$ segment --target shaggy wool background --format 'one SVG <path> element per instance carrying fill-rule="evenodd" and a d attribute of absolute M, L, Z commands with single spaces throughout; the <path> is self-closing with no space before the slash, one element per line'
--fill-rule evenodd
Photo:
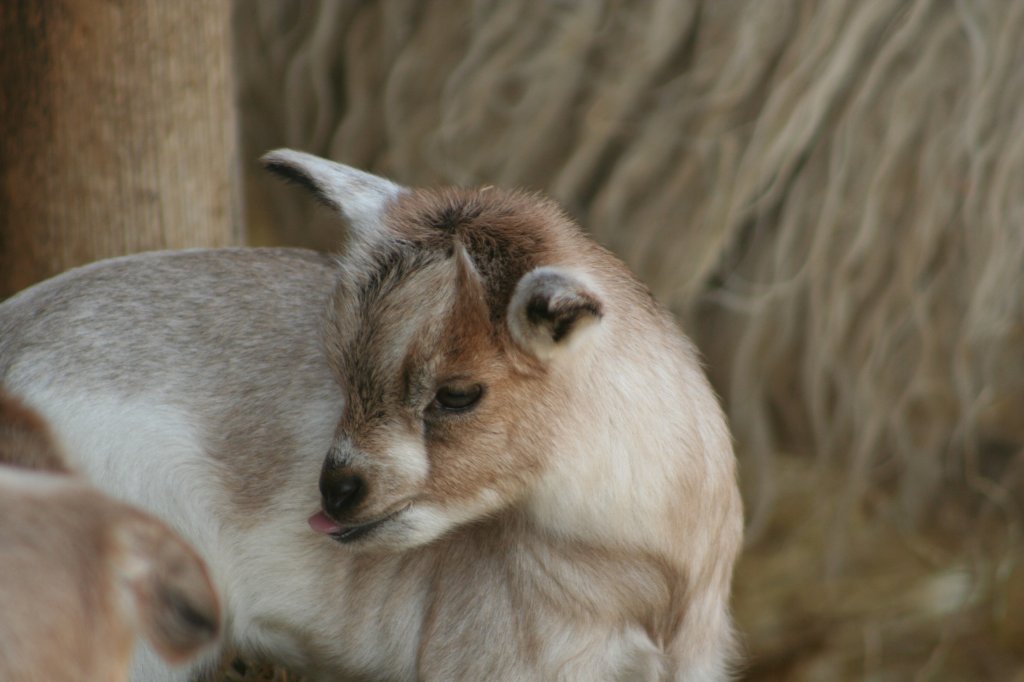
<path fill-rule="evenodd" d="M 541 189 L 557 197 L 596 238 L 620 254 L 676 313 L 703 350 L 737 437 L 750 520 L 750 548 L 737 578 L 737 608 L 750 653 L 747 676 L 759 679 L 1024 679 L 1024 629 L 1012 615 L 1024 605 L 1020 499 L 1024 481 L 1024 0 L 714 0 L 303 2 L 237 0 L 235 18 L 248 217 L 252 242 L 338 248 L 344 232 L 300 193 L 262 178 L 254 159 L 276 145 L 301 148 L 410 183 L 497 184 Z"/>

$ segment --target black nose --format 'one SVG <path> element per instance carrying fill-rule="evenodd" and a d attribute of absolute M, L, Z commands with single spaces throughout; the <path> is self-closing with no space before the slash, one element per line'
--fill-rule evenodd
<path fill-rule="evenodd" d="M 346 515 L 354 509 L 365 496 L 366 492 L 366 484 L 360 476 L 344 468 L 331 468 L 325 466 L 320 479 L 320 487 L 324 511 L 330 516 L 338 520 L 344 519 Z"/>

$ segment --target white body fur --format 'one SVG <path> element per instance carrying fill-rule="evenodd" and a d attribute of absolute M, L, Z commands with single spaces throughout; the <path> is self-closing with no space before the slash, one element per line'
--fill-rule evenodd
<path fill-rule="evenodd" d="M 87 266 L 30 289 L 0 306 L 0 382 L 46 416 L 78 467 L 106 491 L 150 509 L 180 530 L 207 560 L 227 610 L 227 642 L 244 653 L 275 659 L 315 679 L 664 679 L 706 681 L 726 678 L 733 642 L 728 613 L 729 584 L 743 529 L 729 433 L 691 346 L 616 260 L 574 233 L 551 247 L 504 295 L 505 321 L 485 321 L 490 282 L 478 252 L 460 246 L 457 226 L 455 253 L 373 279 L 371 263 L 393 240 L 411 254 L 405 225 L 423 210 L 418 197 L 395 209 L 406 190 L 371 176 L 292 152 L 280 152 L 267 163 L 309 187 L 335 209 L 354 201 L 353 238 L 341 263 L 305 251 L 248 249 L 147 254 Z M 350 518 L 332 518 L 338 532 L 375 520 L 369 536 L 343 546 L 305 526 L 322 501 L 317 486 L 325 456 L 369 482 L 371 493 Z M 412 356 L 429 394 L 415 410 L 436 426 L 411 426 L 385 394 L 380 411 L 364 416 L 355 376 L 408 365 Z M 463 370 L 490 387 L 470 416 L 438 414 L 431 400 L 450 355 L 463 353 Z M 457 344 L 442 357 L 415 345 L 422 338 L 439 345 L 455 337 L 485 344 L 468 354 Z M 183 679 L 149 658 L 142 658 L 136 680 Z M 545 203 L 531 218 L 535 222 L 569 222 Z M 500 354 L 489 347 L 488 323 L 506 330 Z M 359 347 L 359 333 L 376 323 L 384 336 Z M 360 368 L 362 348 L 379 355 L 373 368 Z M 383 301 L 372 305 L 355 294 L 366 287 Z M 430 442 L 430 428 L 443 430 L 442 446 Z M 543 224 L 538 229 L 559 234 L 570 227 Z M 539 294 L 547 309 L 525 310 Z M 540 201 L 516 195 L 511 206 Z M 562 302 L 574 312 L 560 319 Z"/>

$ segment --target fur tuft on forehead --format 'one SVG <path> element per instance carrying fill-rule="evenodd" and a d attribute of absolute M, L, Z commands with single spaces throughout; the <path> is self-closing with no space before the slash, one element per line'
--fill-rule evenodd
<path fill-rule="evenodd" d="M 557 254 L 570 246 L 565 242 L 579 238 L 579 228 L 551 201 L 541 196 L 521 191 L 508 191 L 491 188 L 477 189 L 446 188 L 439 190 L 412 190 L 403 195 L 388 209 L 387 221 L 399 239 L 410 244 L 416 252 L 433 254 L 437 257 L 452 258 L 460 247 L 481 278 L 492 323 L 502 320 L 517 282 L 527 272 L 554 259 Z"/>

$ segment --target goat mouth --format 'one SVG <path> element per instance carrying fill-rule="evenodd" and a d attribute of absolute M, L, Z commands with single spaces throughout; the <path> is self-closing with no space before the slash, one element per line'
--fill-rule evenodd
<path fill-rule="evenodd" d="M 345 544 L 353 542 L 368 536 L 381 526 L 394 519 L 409 508 L 410 504 L 406 504 L 394 511 L 374 520 L 358 524 L 341 524 L 328 517 L 322 510 L 311 516 L 308 522 L 311 528 L 316 531 L 327 535 L 339 542 Z"/>

